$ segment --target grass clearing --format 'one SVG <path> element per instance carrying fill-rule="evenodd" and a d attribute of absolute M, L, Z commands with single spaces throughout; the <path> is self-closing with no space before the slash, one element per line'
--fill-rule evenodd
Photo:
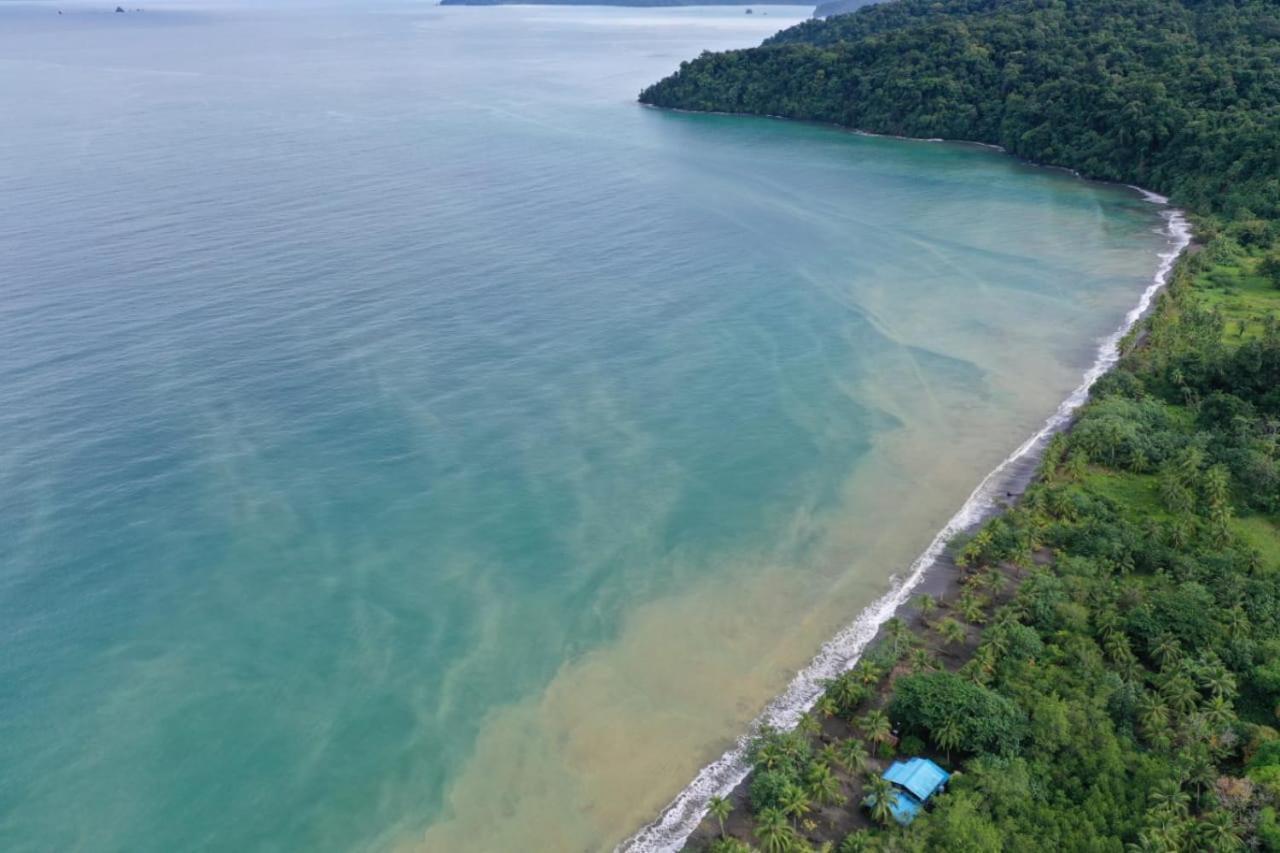
<path fill-rule="evenodd" d="M 1224 320 L 1224 341 L 1229 344 L 1261 339 L 1264 335 L 1268 316 L 1273 318 L 1280 303 L 1280 291 L 1256 271 L 1262 260 L 1260 253 L 1236 259 L 1231 263 L 1220 263 L 1196 276 L 1194 293 L 1201 304 L 1220 313 Z"/>

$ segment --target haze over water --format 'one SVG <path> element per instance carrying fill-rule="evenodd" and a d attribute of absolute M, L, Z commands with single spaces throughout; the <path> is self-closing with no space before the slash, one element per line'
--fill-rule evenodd
<path fill-rule="evenodd" d="M 890 585 L 983 475 L 1054 411 L 1148 282 L 1164 243 L 1155 209 L 1127 190 L 1093 185 L 978 148 L 887 140 L 768 120 L 658 113 L 635 105 L 635 92 L 702 50 L 754 44 L 807 9 L 434 8 L 355 4 L 156 5 L 120 16 L 102 6 L 0 5 L 0 512 L 0 848 L 7 850 L 328 850 L 569 851 L 607 849 L 645 822 L 733 739 L 829 636 Z"/>

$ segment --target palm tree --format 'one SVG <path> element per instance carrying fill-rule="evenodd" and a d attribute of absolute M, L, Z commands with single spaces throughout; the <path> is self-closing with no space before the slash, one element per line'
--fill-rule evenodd
<path fill-rule="evenodd" d="M 949 764 L 952 750 L 958 748 L 961 744 L 963 735 L 958 721 L 953 717 L 947 717 L 942 722 L 932 733 L 935 744 L 945 752 Z"/>
<path fill-rule="evenodd" d="M 827 805 L 837 805 L 844 802 L 845 798 L 841 792 L 840 784 L 827 766 L 820 764 L 815 764 L 810 769 L 807 777 L 808 791 L 811 797 L 820 804 Z"/>
<path fill-rule="evenodd" d="M 1230 698 L 1236 694 L 1236 680 L 1229 670 L 1221 666 L 1214 666 L 1201 675 L 1201 683 L 1203 687 L 1211 691 L 1215 697 Z"/>
<path fill-rule="evenodd" d="M 1233 637 L 1240 636 L 1249 629 L 1250 623 L 1247 615 L 1244 609 L 1240 604 L 1236 604 L 1227 613 L 1227 627 L 1229 635 Z M 1257 567 L 1251 565 L 1251 571 L 1256 570 Z M 1254 552 L 1251 556 L 1256 556 L 1257 552 Z"/>
<path fill-rule="evenodd" d="M 1180 817 L 1185 815 L 1189 806 L 1190 798 L 1176 781 L 1169 779 L 1162 782 L 1150 793 L 1150 800 L 1153 810 L 1176 817 Z"/>
<path fill-rule="evenodd" d="M 1177 675 L 1165 682 L 1161 689 L 1161 694 L 1172 708 L 1182 713 L 1188 713 L 1194 709 L 1200 697 L 1193 683 L 1186 676 Z"/>
<path fill-rule="evenodd" d="M 1159 839 L 1157 835 L 1149 832 L 1144 832 L 1138 836 L 1137 841 L 1125 844 L 1126 853 L 1168 853 L 1177 848 L 1172 848 L 1164 841 Z"/>
<path fill-rule="evenodd" d="M 1209 702 L 1204 712 L 1207 720 L 1220 731 L 1232 723 L 1236 718 L 1232 703 L 1225 697 L 1221 695 L 1215 695 Z"/>
<path fill-rule="evenodd" d="M 1087 454 L 1081 450 L 1077 449 L 1068 456 L 1064 469 L 1064 473 L 1068 481 L 1078 482 L 1083 479 L 1088 470 L 1089 458 Z"/>
<path fill-rule="evenodd" d="M 839 846 L 837 853 L 866 853 L 870 848 L 870 837 L 867 833 L 860 831 L 855 831 L 846 836 Z"/>
<path fill-rule="evenodd" d="M 1182 652 L 1178 642 L 1172 635 L 1164 634 L 1151 653 L 1163 670 L 1170 667 L 1180 659 Z"/>
<path fill-rule="evenodd" d="M 869 661 L 863 661 L 859 662 L 853 669 L 855 676 L 863 685 L 868 686 L 874 685 L 879 682 L 883 674 L 879 667 Z"/>
<path fill-rule="evenodd" d="M 766 853 L 786 853 L 791 847 L 795 839 L 795 832 L 788 822 L 784 813 L 776 807 L 770 807 L 761 810 L 756 816 L 754 827 L 755 834 L 762 844 Z"/>
<path fill-rule="evenodd" d="M 908 629 L 906 623 L 900 617 L 894 617 L 886 621 L 885 626 L 886 634 L 890 641 L 892 654 L 895 660 L 900 656 L 902 643 L 908 638 Z"/>
<path fill-rule="evenodd" d="M 1181 757 L 1184 777 L 1198 793 L 1202 793 L 1210 787 L 1217 777 L 1217 769 L 1203 748 L 1184 752 Z"/>
<path fill-rule="evenodd" d="M 810 713 L 804 713 L 799 717 L 796 727 L 796 731 L 807 737 L 811 737 L 817 734 L 821 731 L 821 725 L 817 719 Z"/>
<path fill-rule="evenodd" d="M 951 617 L 947 617 L 938 624 L 937 629 L 945 644 L 949 646 L 963 644 L 966 638 L 967 633 L 963 625 Z"/>
<path fill-rule="evenodd" d="M 987 571 L 984 576 L 984 582 L 988 591 L 993 597 L 998 596 L 1003 592 L 1006 587 L 1008 582 L 1008 578 L 998 570 L 993 568 Z"/>
<path fill-rule="evenodd" d="M 932 654 L 925 648 L 918 648 L 912 651 L 910 662 L 911 669 L 915 673 L 920 673 L 935 670 L 938 668 L 936 660 Z"/>
<path fill-rule="evenodd" d="M 889 719 L 882 710 L 871 710 L 860 719 L 858 727 L 869 740 L 878 746 L 888 741 L 892 736 L 892 729 Z"/>
<path fill-rule="evenodd" d="M 956 600 L 956 609 L 966 621 L 976 624 L 982 617 L 983 602 L 971 587 L 966 587 Z"/>
<path fill-rule="evenodd" d="M 1151 694 L 1143 693 L 1138 702 L 1138 719 L 1145 732 L 1149 734 L 1163 730 L 1169 721 L 1169 710 L 1161 701 Z"/>
<path fill-rule="evenodd" d="M 1204 845 L 1206 849 L 1218 851 L 1236 851 L 1242 849 L 1243 845 L 1241 837 L 1236 831 L 1231 815 L 1227 811 L 1220 810 L 1212 813 L 1204 818 L 1199 824 L 1197 835 Z"/>
<path fill-rule="evenodd" d="M 831 696 L 844 713 L 850 713 L 865 697 L 865 688 L 858 683 L 852 672 L 841 675 L 832 681 L 827 688 L 827 694 Z"/>
<path fill-rule="evenodd" d="M 937 599 L 932 595 L 925 593 L 916 597 L 915 602 L 916 607 L 922 619 L 927 623 L 932 615 L 936 612 L 938 605 Z"/>
<path fill-rule="evenodd" d="M 1128 636 L 1119 630 L 1105 635 L 1102 644 L 1107 655 L 1113 662 L 1119 664 L 1134 659 Z"/>
<path fill-rule="evenodd" d="M 1213 527 L 1215 543 L 1222 547 L 1230 539 L 1230 526 L 1231 510 L 1229 473 L 1224 465 L 1218 464 L 1209 468 L 1204 474 L 1203 487 L 1209 516 Z"/>
<path fill-rule="evenodd" d="M 733 838 L 721 838 L 713 841 L 707 849 L 708 853 L 755 853 L 755 849 L 739 839 Z"/>
<path fill-rule="evenodd" d="M 882 825 L 888 825 L 893 818 L 892 808 L 896 801 L 897 791 L 889 781 L 877 774 L 870 777 L 865 787 L 868 793 L 866 801 L 869 806 L 872 820 Z"/>
<path fill-rule="evenodd" d="M 793 824 L 809 812 L 811 808 L 808 793 L 798 785 L 789 784 L 782 789 L 779 799 L 779 806 L 784 814 L 792 819 Z"/>
<path fill-rule="evenodd" d="M 824 717 L 829 718 L 837 715 L 839 711 L 839 706 L 835 699 L 828 693 L 822 696 L 814 706 L 814 710 Z"/>
<path fill-rule="evenodd" d="M 787 759 L 786 752 L 780 743 L 775 738 L 768 738 L 759 749 L 755 756 L 755 763 L 771 770 Z"/>
<path fill-rule="evenodd" d="M 708 813 L 717 820 L 719 827 L 721 837 L 725 838 L 725 830 L 724 823 L 728 818 L 732 810 L 732 803 L 727 799 L 720 796 L 712 796 L 708 803 Z"/>
<path fill-rule="evenodd" d="M 851 773 L 865 771 L 869 758 L 865 745 L 858 738 L 848 738 L 841 743 L 838 748 L 840 765 L 847 771 Z"/>
<path fill-rule="evenodd" d="M 999 662 L 999 654 L 994 644 L 986 641 L 976 652 L 972 660 L 982 674 L 984 682 L 994 676 Z"/>

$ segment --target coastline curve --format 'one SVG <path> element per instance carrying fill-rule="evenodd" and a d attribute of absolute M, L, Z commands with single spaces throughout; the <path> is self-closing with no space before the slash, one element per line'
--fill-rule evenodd
<path fill-rule="evenodd" d="M 1069 425 L 1075 413 L 1087 400 L 1092 386 L 1120 360 L 1120 342 L 1150 309 L 1157 294 L 1167 285 L 1176 261 L 1191 242 L 1191 226 L 1180 209 L 1168 207 L 1168 198 L 1138 187 L 1133 187 L 1146 201 L 1167 208 L 1162 211 L 1168 243 L 1150 283 L 1117 329 L 1100 342 L 1095 360 L 1072 393 L 1065 398 L 1043 426 L 986 475 L 902 577 L 891 577 L 892 587 L 821 647 L 811 661 L 793 677 L 785 690 L 772 700 L 725 753 L 702 768 L 690 783 L 662 810 L 658 817 L 617 846 L 614 853 L 676 853 L 705 817 L 711 796 L 728 796 L 750 773 L 745 754 L 750 740 L 764 725 L 787 731 L 795 726 L 801 715 L 810 710 L 824 691 L 823 683 L 853 667 L 879 630 L 911 596 L 955 536 L 971 530 L 997 512 L 1008 485 L 1028 479 L 1050 439 Z"/>

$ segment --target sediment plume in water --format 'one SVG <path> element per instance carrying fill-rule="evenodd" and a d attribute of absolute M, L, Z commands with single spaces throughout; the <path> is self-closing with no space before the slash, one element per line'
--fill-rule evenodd
<path fill-rule="evenodd" d="M 1191 227 L 1180 210 L 1171 208 L 1163 213 L 1169 242 L 1150 284 L 1118 328 L 1100 343 L 1097 357 L 1076 388 L 1038 430 L 988 474 L 893 587 L 832 638 L 750 725 L 747 731 L 719 758 L 704 767 L 689 785 L 677 795 L 655 820 L 618 846 L 618 853 L 669 853 L 680 850 L 707 813 L 708 802 L 712 796 L 726 796 L 750 773 L 745 754 L 750 740 L 764 725 L 783 730 L 793 729 L 802 714 L 810 710 L 822 694 L 824 682 L 853 667 L 878 630 L 906 602 L 953 537 L 975 527 L 997 510 L 1002 496 L 1021 480 L 1025 480 L 1051 438 L 1069 424 L 1076 411 L 1085 403 L 1093 384 L 1119 361 L 1119 343 L 1150 308 L 1156 295 L 1167 284 L 1175 262 L 1191 241 Z M 1152 204 L 1167 205 L 1169 199 L 1134 186 Z"/>

